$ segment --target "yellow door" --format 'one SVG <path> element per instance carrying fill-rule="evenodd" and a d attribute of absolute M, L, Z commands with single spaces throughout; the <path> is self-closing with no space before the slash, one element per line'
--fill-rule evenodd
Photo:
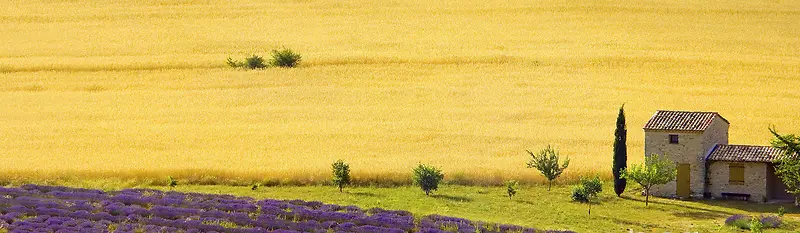
<path fill-rule="evenodd" d="M 677 170 L 677 182 L 676 186 L 678 196 L 684 198 L 689 198 L 690 192 L 690 164 L 679 164 Z"/>

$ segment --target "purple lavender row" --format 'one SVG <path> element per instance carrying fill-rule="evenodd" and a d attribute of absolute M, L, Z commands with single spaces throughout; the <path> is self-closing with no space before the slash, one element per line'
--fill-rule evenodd
<path fill-rule="evenodd" d="M 129 189 L 116 192 L 106 192 L 98 190 L 51 186 L 25 185 L 19 188 L 0 188 L 0 226 L 14 232 L 171 232 L 179 230 L 187 232 L 386 232 L 394 233 L 411 232 L 537 232 L 536 229 L 510 225 L 490 224 L 437 215 L 425 216 L 417 225 L 411 212 L 377 209 L 363 210 L 355 206 L 330 205 L 314 201 L 308 202 L 300 200 L 283 201 L 266 199 L 257 201 L 251 198 L 228 195 L 169 192 L 146 189 Z"/>

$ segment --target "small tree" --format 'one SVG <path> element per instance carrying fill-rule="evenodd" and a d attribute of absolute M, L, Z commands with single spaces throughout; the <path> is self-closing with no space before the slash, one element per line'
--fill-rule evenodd
<path fill-rule="evenodd" d="M 333 177 L 332 180 L 334 184 L 338 186 L 340 192 L 342 192 L 344 186 L 350 184 L 350 176 L 349 171 L 350 173 L 349 165 L 340 159 L 333 163 L 332 166 Z"/>
<path fill-rule="evenodd" d="M 515 194 L 516 196 L 516 194 L 518 190 L 518 182 L 515 180 L 510 180 L 505 182 L 507 189 L 507 194 L 510 200 L 512 199 Z"/>
<path fill-rule="evenodd" d="M 626 179 L 621 177 L 621 171 L 627 167 L 627 148 L 626 144 L 627 132 L 625 118 L 624 108 L 624 104 L 620 107 L 616 124 L 615 137 L 615 141 L 613 147 L 614 152 L 613 161 L 613 166 L 612 171 L 614 178 L 614 190 L 618 197 L 623 193 L 626 187 Z"/>
<path fill-rule="evenodd" d="M 592 178 L 581 178 L 581 181 L 579 185 L 573 189 L 572 199 L 583 203 L 587 203 L 589 207 L 588 210 L 588 215 L 592 214 L 591 213 L 591 199 L 596 198 L 598 193 L 602 192 L 602 182 L 599 177 L 596 176 Z"/>
<path fill-rule="evenodd" d="M 786 135 L 779 135 L 774 129 L 770 128 L 770 132 L 775 136 L 771 143 L 773 147 L 780 149 L 784 152 L 784 157 L 775 164 L 775 172 L 781 179 L 786 186 L 787 192 L 795 195 L 795 206 L 800 206 L 800 137 L 792 134 Z"/>
<path fill-rule="evenodd" d="M 622 171 L 622 177 L 637 183 L 644 189 L 646 197 L 646 206 L 648 206 L 649 202 L 650 191 L 653 186 L 665 184 L 676 179 L 676 168 L 673 162 L 656 154 L 652 154 L 651 156 L 646 156 L 644 164 L 634 164 Z"/>
<path fill-rule="evenodd" d="M 532 157 L 527 163 L 527 168 L 535 168 L 541 172 L 548 180 L 548 191 L 550 191 L 552 185 L 552 181 L 561 175 L 564 170 L 568 167 L 569 163 L 569 158 L 565 159 L 562 165 L 559 165 L 559 160 L 560 156 L 556 150 L 552 149 L 549 144 L 545 149 L 541 150 L 539 153 L 535 154 L 528 150 L 527 149 L 527 153 Z"/>
<path fill-rule="evenodd" d="M 429 195 L 433 190 L 437 190 L 439 182 L 444 178 L 444 174 L 440 170 L 433 166 L 423 165 L 425 164 L 420 164 L 415 168 L 413 170 L 413 174 L 412 178 L 415 185 L 416 184 L 424 191 L 426 195 Z"/>
<path fill-rule="evenodd" d="M 168 176 L 167 183 L 170 188 L 173 188 L 177 186 L 177 180 L 172 177 L 173 176 Z"/>

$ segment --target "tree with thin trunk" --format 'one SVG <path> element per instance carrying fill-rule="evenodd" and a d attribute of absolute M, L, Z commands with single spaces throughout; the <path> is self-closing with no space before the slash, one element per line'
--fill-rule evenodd
<path fill-rule="evenodd" d="M 563 163 L 564 164 L 559 165 L 559 161 L 560 157 L 558 151 L 554 150 L 549 144 L 547 147 L 536 154 L 528 150 L 527 149 L 527 153 L 532 157 L 527 163 L 527 168 L 535 168 L 541 172 L 548 180 L 548 191 L 550 191 L 552 185 L 552 181 L 561 175 L 566 168 L 568 167 L 569 163 L 569 158 L 566 158 Z"/>
<path fill-rule="evenodd" d="M 350 184 L 350 171 L 349 164 L 345 163 L 342 159 L 335 161 L 332 165 L 332 170 L 333 174 L 332 181 L 338 187 L 340 192 L 342 192 L 344 186 Z"/>
<path fill-rule="evenodd" d="M 630 180 L 639 184 L 644 189 L 646 198 L 645 201 L 647 207 L 649 203 L 650 190 L 656 185 L 662 185 L 674 180 L 675 180 L 677 173 L 675 165 L 672 161 L 656 154 L 652 154 L 651 156 L 646 156 L 643 164 L 633 164 L 629 167 L 623 170 L 621 177 L 625 179 Z"/>
<path fill-rule="evenodd" d="M 626 179 L 621 177 L 621 171 L 627 167 L 627 144 L 626 146 L 627 134 L 626 123 L 624 109 L 624 103 L 619 110 L 618 116 L 616 124 L 615 137 L 613 148 L 614 151 L 612 172 L 614 177 L 614 190 L 618 197 L 623 193 L 626 187 Z"/>
<path fill-rule="evenodd" d="M 598 193 L 602 192 L 603 186 L 602 182 L 598 176 L 594 176 L 593 178 L 581 178 L 579 185 L 574 188 L 572 195 L 573 200 L 588 204 L 588 215 L 592 214 L 591 213 L 591 201 L 597 197 Z"/>
<path fill-rule="evenodd" d="M 775 172 L 781 179 L 786 186 L 787 192 L 795 195 L 795 206 L 800 206 L 800 137 L 793 134 L 783 135 L 778 134 L 776 130 L 770 127 L 770 131 L 775 137 L 771 143 L 774 148 L 780 149 L 784 152 L 783 156 L 775 165 Z"/>

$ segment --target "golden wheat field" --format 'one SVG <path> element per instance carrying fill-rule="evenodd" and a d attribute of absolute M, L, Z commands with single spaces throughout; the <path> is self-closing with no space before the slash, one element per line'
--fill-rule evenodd
<path fill-rule="evenodd" d="M 551 144 L 572 161 L 561 181 L 568 181 L 592 172 L 610 178 L 614 125 L 618 108 L 625 103 L 628 127 L 629 163 L 642 161 L 643 125 L 657 109 L 716 111 L 731 122 L 730 143 L 766 145 L 771 138 L 767 128 L 773 124 L 781 133 L 800 133 L 800 1 L 623 0 L 589 1 L 452 0 L 440 1 L 402 0 L 382 1 L 360 0 L 198 1 L 183 0 L 143 1 L 35 1 L 9 0 L 0 2 L 0 169 L 4 182 L 53 182 L 78 179 L 118 179 L 133 182 L 159 182 L 169 175 L 190 183 L 234 183 L 264 182 L 298 184 L 327 182 L 332 161 L 342 158 L 349 163 L 357 183 L 408 183 L 411 168 L 421 162 L 441 167 L 450 182 L 474 184 L 498 184 L 508 178 L 530 183 L 543 181 L 537 170 L 525 168 L 526 148 L 535 151 Z M 269 51 L 286 47 L 304 56 L 298 69 L 237 70 L 225 66 L 226 57 L 240 59 L 253 53 L 269 57 Z"/>

